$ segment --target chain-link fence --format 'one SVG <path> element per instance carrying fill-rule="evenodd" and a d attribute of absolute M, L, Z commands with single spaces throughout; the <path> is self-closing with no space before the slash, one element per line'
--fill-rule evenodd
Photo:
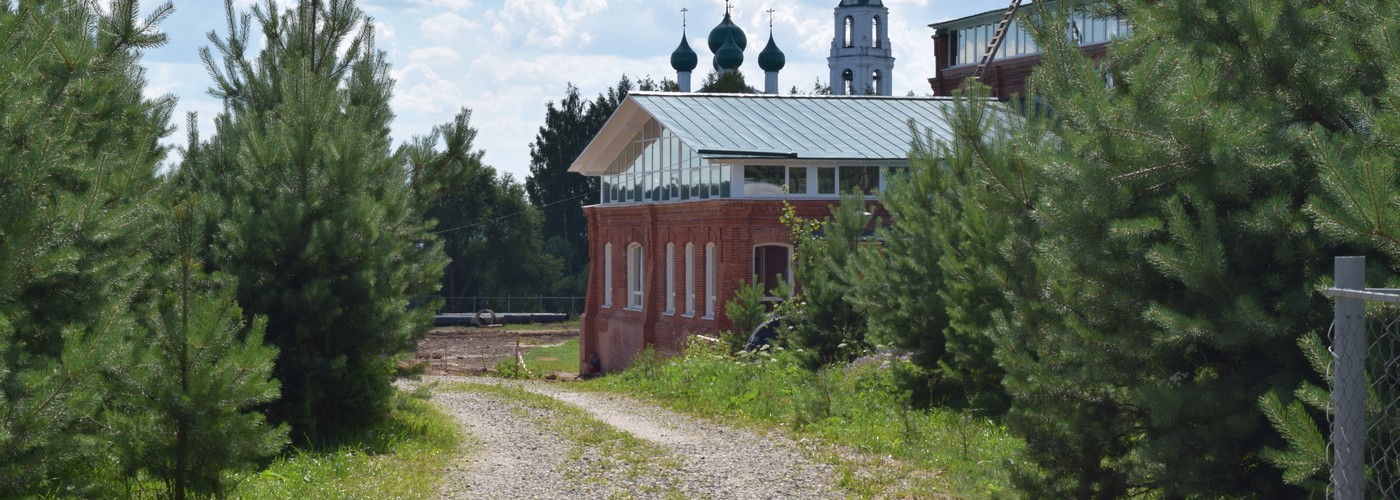
<path fill-rule="evenodd" d="M 1364 281 L 1365 257 L 1337 257 L 1336 262 L 1336 285 L 1325 292 L 1336 299 L 1331 341 L 1332 345 L 1333 410 L 1327 414 L 1332 428 L 1329 443 L 1330 486 L 1332 497 L 1343 500 L 1400 497 L 1400 321 L 1393 306 L 1385 315 L 1367 314 L 1367 303 L 1400 304 L 1400 289 L 1366 289 Z"/>
<path fill-rule="evenodd" d="M 499 297 L 443 297 L 444 304 L 437 314 L 468 314 L 488 309 L 498 313 L 563 313 L 574 319 L 583 311 L 585 297 L 551 296 L 501 296 Z M 417 299 L 426 303 L 426 298 Z"/>

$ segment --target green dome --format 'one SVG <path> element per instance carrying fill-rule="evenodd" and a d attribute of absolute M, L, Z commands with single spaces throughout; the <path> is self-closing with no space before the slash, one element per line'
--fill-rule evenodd
<path fill-rule="evenodd" d="M 743 52 L 733 38 L 728 38 L 715 54 L 715 64 L 719 70 L 736 70 L 743 64 Z"/>
<path fill-rule="evenodd" d="M 747 48 L 747 40 L 745 35 L 741 29 L 732 22 L 730 15 L 727 11 L 722 22 L 711 31 L 708 37 L 708 46 L 712 53 L 718 55 L 718 52 L 725 43 L 726 39 L 732 38 L 737 47 L 741 52 Z"/>
<path fill-rule="evenodd" d="M 694 70 L 698 64 L 698 57 L 696 53 L 689 45 L 684 35 L 678 47 L 671 55 L 671 64 L 674 70 L 681 72 L 689 72 Z"/>
<path fill-rule="evenodd" d="M 758 63 L 761 69 L 766 72 L 774 72 L 779 71 L 785 67 L 785 56 L 782 51 L 778 48 L 771 34 L 770 38 L 766 46 L 760 53 L 758 57 Z"/>

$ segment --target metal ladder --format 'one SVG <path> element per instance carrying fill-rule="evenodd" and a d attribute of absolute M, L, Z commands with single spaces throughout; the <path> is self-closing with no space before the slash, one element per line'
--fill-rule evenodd
<path fill-rule="evenodd" d="M 986 69 L 994 59 L 997 52 L 1004 39 L 1007 30 L 1015 15 L 1022 3 L 1022 0 L 1013 0 L 999 23 L 982 57 L 971 78 L 975 80 L 980 80 L 984 74 Z"/>

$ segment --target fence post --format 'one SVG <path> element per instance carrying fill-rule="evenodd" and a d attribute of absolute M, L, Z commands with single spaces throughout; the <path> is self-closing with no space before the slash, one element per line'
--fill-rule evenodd
<path fill-rule="evenodd" d="M 1363 499 L 1365 482 L 1365 400 L 1367 392 L 1363 369 L 1366 348 L 1364 299 L 1339 297 L 1335 299 L 1334 310 L 1333 368 L 1335 413 L 1332 431 L 1332 439 L 1334 458 L 1331 471 L 1331 481 L 1335 498 L 1341 500 Z M 1334 261 L 1335 271 L 1335 285 L 1336 289 L 1365 290 L 1365 257 L 1336 257 Z"/>

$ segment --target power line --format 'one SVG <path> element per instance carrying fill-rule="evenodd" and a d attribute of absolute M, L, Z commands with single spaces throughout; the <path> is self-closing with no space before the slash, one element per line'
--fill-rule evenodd
<path fill-rule="evenodd" d="M 525 213 L 527 211 L 517 211 L 517 212 L 501 216 L 488 220 L 443 230 L 436 231 L 432 234 L 441 234 L 470 228 L 495 222 Z M 584 197 L 593 193 L 589 192 L 585 192 L 573 197 L 559 200 L 541 205 L 537 208 L 543 208 Z"/>

